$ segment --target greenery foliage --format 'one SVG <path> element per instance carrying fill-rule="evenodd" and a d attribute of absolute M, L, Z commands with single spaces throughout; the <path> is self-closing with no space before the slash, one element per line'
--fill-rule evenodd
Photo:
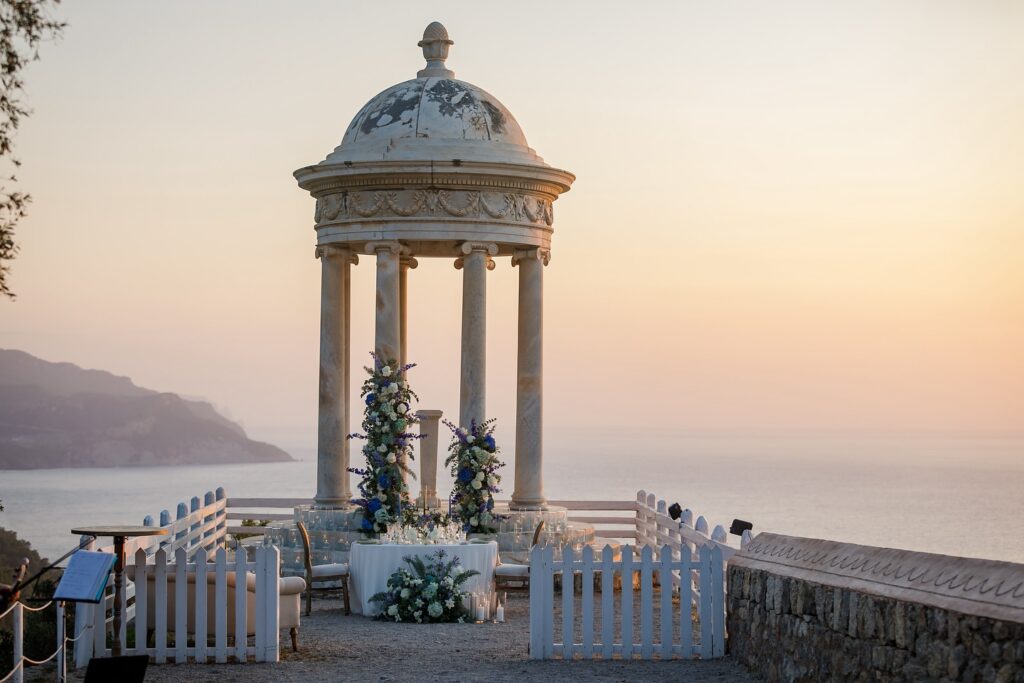
<path fill-rule="evenodd" d="M 497 471 L 505 464 L 496 457 L 500 451 L 493 436 L 495 419 L 478 424 L 474 420 L 467 430 L 445 420 L 445 424 L 453 431 L 453 438 L 446 461 L 454 480 L 451 502 L 451 515 L 461 521 L 466 532 L 489 534 L 498 531 L 495 523 L 498 518 L 493 512 L 494 503 L 493 494 L 500 491 L 499 485 L 501 478 Z"/>
<path fill-rule="evenodd" d="M 20 167 L 20 162 L 13 154 L 13 137 L 21 122 L 30 112 L 21 98 L 24 88 L 23 71 L 27 64 L 39 58 L 39 46 L 42 41 L 60 36 L 66 24 L 48 17 L 49 8 L 58 4 L 60 0 L 0 0 L 0 160 L 6 160 L 14 169 L 0 184 L 0 294 L 15 299 L 7 279 L 9 268 L 8 262 L 16 257 L 18 251 L 14 231 L 19 220 L 25 216 L 32 196 L 11 188 L 18 181 L 13 171 Z"/>
<path fill-rule="evenodd" d="M 434 623 L 461 621 L 466 617 L 463 602 L 467 594 L 462 588 L 463 583 L 480 572 L 462 569 L 458 558 L 447 559 L 447 553 L 441 549 L 425 558 L 410 556 L 403 558 L 410 568 L 401 568 L 389 577 L 386 590 L 373 595 L 370 600 L 381 604 L 382 610 L 377 619 L 399 622 Z"/>
<path fill-rule="evenodd" d="M 364 516 L 361 531 L 369 535 L 381 533 L 400 520 L 403 510 L 412 507 L 406 478 L 415 476 L 409 467 L 409 462 L 413 459 L 412 444 L 420 436 L 409 431 L 410 427 L 418 422 L 410 404 L 418 398 L 408 385 L 405 374 L 413 365 L 400 366 L 396 360 L 382 360 L 373 355 L 374 366 L 365 368 L 369 376 L 363 383 L 361 394 L 365 403 L 364 418 L 362 424 L 363 433 L 348 436 L 366 441 L 363 451 L 366 461 L 366 468 L 350 468 L 351 472 L 361 477 L 358 487 L 360 498 L 352 501 L 362 508 Z"/>

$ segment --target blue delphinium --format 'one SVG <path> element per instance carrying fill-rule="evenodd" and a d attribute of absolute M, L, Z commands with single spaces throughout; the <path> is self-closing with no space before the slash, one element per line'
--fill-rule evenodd
<path fill-rule="evenodd" d="M 397 522 L 399 512 L 405 507 L 411 506 L 406 478 L 414 476 L 408 465 L 413 458 L 412 443 L 422 435 L 410 433 L 407 429 L 418 422 L 410 404 L 417 398 L 406 382 L 406 373 L 413 365 L 400 366 L 395 360 L 385 361 L 374 356 L 374 366 L 366 368 L 369 377 L 363 382 L 362 393 L 365 403 L 362 434 L 352 434 L 348 437 L 364 439 L 366 443 L 362 450 L 366 461 L 366 467 L 348 469 L 362 479 L 357 486 L 361 497 L 352 502 L 362 508 L 364 517 L 360 528 L 369 535 L 386 531 L 388 526 Z"/>
<path fill-rule="evenodd" d="M 493 495 L 501 490 L 497 487 L 501 478 L 497 471 L 503 464 L 497 457 L 499 450 L 493 436 L 494 419 L 478 424 L 473 420 L 468 429 L 458 427 L 449 421 L 444 422 L 454 432 L 446 462 L 456 480 L 450 501 L 452 516 L 460 520 L 466 533 L 495 533 L 497 517 L 492 513 L 494 506 Z"/>

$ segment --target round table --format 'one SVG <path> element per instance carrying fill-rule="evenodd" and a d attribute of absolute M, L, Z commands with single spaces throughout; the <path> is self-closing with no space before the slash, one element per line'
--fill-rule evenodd
<path fill-rule="evenodd" d="M 369 601 L 374 594 L 386 590 L 389 577 L 400 568 L 409 566 L 403 561 L 405 557 L 413 556 L 426 557 L 443 549 L 449 557 L 458 557 L 464 570 L 476 570 L 479 574 L 468 579 L 462 588 L 466 593 L 493 591 L 494 571 L 498 556 L 498 544 L 493 541 L 484 543 L 444 544 L 423 545 L 419 544 L 375 544 L 356 541 L 352 543 L 350 551 L 351 604 L 352 612 L 374 617 L 380 610 L 380 605 Z"/>
<path fill-rule="evenodd" d="M 125 539 L 129 537 L 169 535 L 168 529 L 158 527 L 138 526 L 93 526 L 91 527 L 77 527 L 71 530 L 72 534 L 97 537 L 104 536 L 111 536 L 114 542 L 115 564 L 113 632 L 114 636 L 112 651 L 112 656 L 120 656 L 121 652 L 120 636 L 121 632 L 121 621 L 123 577 L 125 555 L 124 550 Z"/>

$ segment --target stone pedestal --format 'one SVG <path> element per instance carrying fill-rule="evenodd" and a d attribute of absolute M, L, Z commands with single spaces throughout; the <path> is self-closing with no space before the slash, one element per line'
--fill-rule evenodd
<path fill-rule="evenodd" d="M 422 437 L 418 442 L 418 454 L 420 466 L 420 475 L 421 493 L 416 504 L 421 507 L 425 505 L 429 508 L 439 508 L 439 501 L 437 495 L 437 484 L 438 454 L 439 448 L 442 411 L 438 410 L 419 410 L 415 413 L 419 421 L 419 430 Z"/>

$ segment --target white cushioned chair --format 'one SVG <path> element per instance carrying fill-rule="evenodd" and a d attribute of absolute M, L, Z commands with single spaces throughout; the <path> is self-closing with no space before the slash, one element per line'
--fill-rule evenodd
<path fill-rule="evenodd" d="M 314 583 L 340 582 L 344 603 L 345 615 L 351 615 L 348 583 L 349 573 L 349 565 L 344 563 L 335 563 L 312 565 L 311 546 L 308 532 L 303 522 L 296 522 L 301 536 L 304 548 L 304 561 L 306 572 L 306 616 L 311 615 L 312 593 L 315 588 Z M 316 590 L 329 590 L 332 586 L 322 586 Z"/>

